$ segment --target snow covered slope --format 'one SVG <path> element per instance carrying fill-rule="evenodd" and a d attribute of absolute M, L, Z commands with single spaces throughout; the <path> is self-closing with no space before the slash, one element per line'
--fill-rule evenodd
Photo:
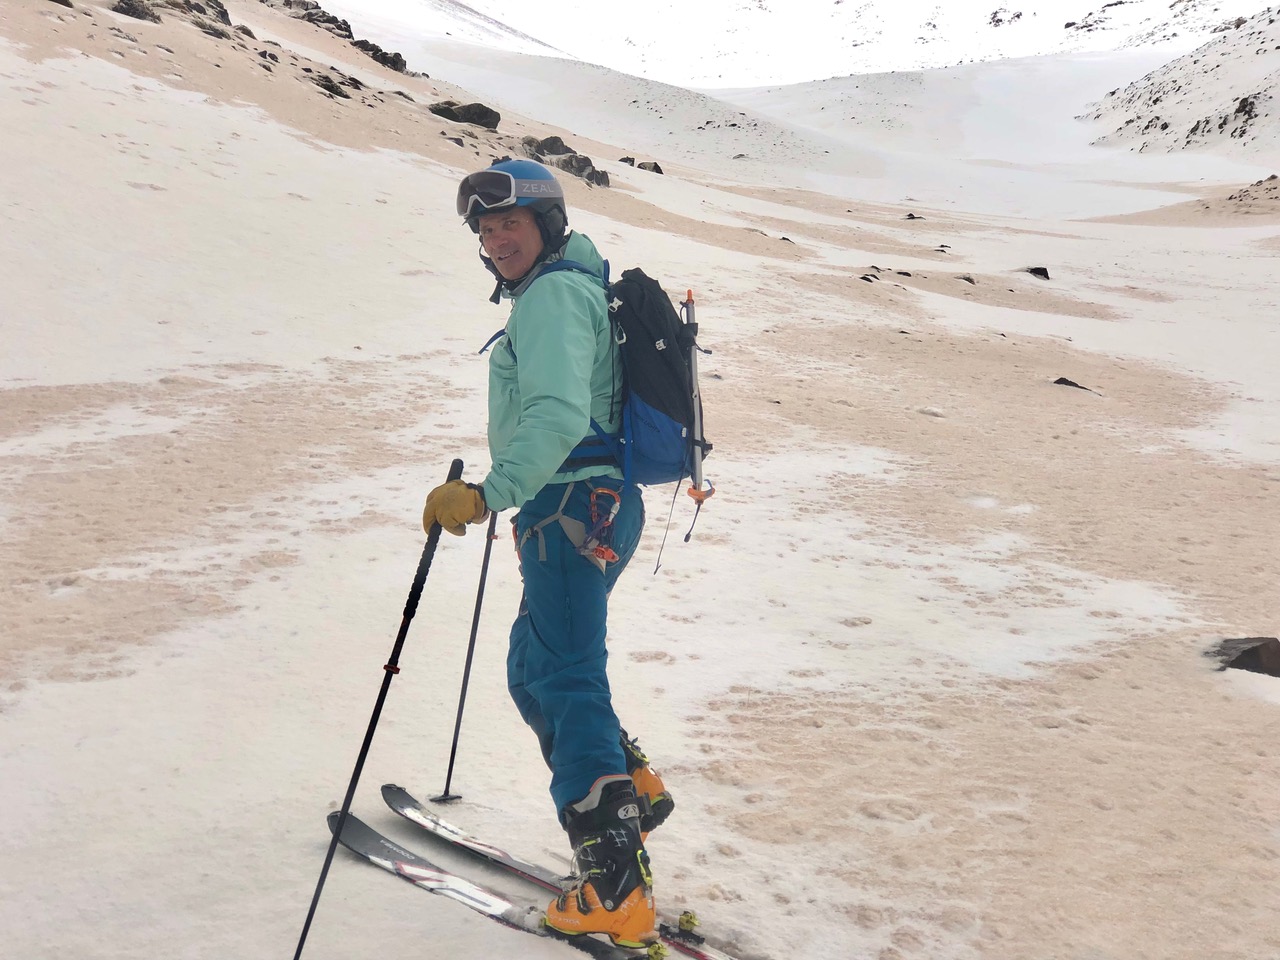
<path fill-rule="evenodd" d="M 603 0 L 586 9 L 571 0 L 546 0 L 535 5 L 519 0 L 474 0 L 469 6 L 447 0 L 327 0 L 325 8 L 358 24 L 373 40 L 394 45 L 413 38 L 451 36 L 533 53 L 528 36 L 584 61 L 680 85 L 714 87 L 790 83 L 864 72 L 910 69 L 1005 58 L 1162 45 L 1176 56 L 1230 19 L 1255 14 L 1261 6 L 1257 0 L 1042 0 L 1035 3 L 959 0 L 945 4 L 923 0 L 707 0 L 693 5 L 682 0 L 650 0 L 638 16 L 636 6 L 616 0 Z"/>
<path fill-rule="evenodd" d="M 1099 139 L 1097 143 L 1124 145 L 1142 151 L 1171 151 L 1195 147 L 1224 148 L 1256 154 L 1280 149 L 1280 7 L 1271 7 L 1221 33 L 1217 38 L 1122 89 L 1112 91 L 1087 118 L 1106 121 L 1115 126 L 1115 131 Z"/>

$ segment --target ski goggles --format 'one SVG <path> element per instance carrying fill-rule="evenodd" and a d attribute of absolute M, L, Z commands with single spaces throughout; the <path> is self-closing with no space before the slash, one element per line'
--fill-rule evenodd
<path fill-rule="evenodd" d="M 522 200 L 532 201 L 538 199 L 562 199 L 564 194 L 555 180 L 540 180 L 518 179 L 507 171 L 485 170 L 465 176 L 459 187 L 456 208 L 459 216 L 469 218 L 489 210 L 501 209 L 518 204 Z"/>

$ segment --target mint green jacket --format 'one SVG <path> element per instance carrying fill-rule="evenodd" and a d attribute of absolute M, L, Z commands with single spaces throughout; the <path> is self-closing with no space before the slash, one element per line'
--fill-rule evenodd
<path fill-rule="evenodd" d="M 538 279 L 541 266 L 513 292 L 505 293 L 514 302 L 502 337 L 491 349 L 489 369 L 488 440 L 492 466 L 483 483 L 485 501 L 493 511 L 522 506 L 549 482 L 566 482 L 593 476 L 622 477 L 617 466 L 589 466 L 562 473 L 558 470 L 574 447 L 593 432 L 589 421 L 594 418 L 606 432 L 617 433 L 621 419 L 620 361 L 613 339 L 602 281 L 576 270 L 560 270 Z M 603 260 L 591 240 L 583 234 L 571 232 L 559 258 L 572 260 L 603 274 Z"/>

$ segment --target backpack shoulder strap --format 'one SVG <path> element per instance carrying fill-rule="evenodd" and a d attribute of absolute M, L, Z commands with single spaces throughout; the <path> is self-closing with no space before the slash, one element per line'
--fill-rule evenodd
<path fill-rule="evenodd" d="M 534 279 L 535 281 L 543 276 L 556 272 L 566 270 L 571 270 L 585 274 L 599 280 L 607 290 L 609 283 L 610 266 L 608 260 L 604 261 L 603 276 L 580 262 L 566 259 L 560 259 L 544 266 Z"/>

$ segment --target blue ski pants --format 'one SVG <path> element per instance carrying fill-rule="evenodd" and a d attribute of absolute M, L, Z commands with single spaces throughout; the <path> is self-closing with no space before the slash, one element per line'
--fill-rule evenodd
<path fill-rule="evenodd" d="M 607 672 L 606 628 L 608 595 L 637 547 L 645 519 L 642 496 L 634 485 L 623 493 L 621 481 L 597 477 L 568 484 L 549 484 L 521 508 L 514 522 L 524 591 L 518 615 L 511 629 L 507 666 L 509 691 L 521 715 L 537 735 L 544 758 L 553 773 L 550 790 L 557 812 L 585 796 L 599 777 L 627 772 L 620 740 L 620 723 L 613 709 Z M 622 492 L 621 505 L 613 523 L 611 545 L 619 558 L 601 570 L 595 561 L 580 554 L 559 521 L 544 523 L 539 532 L 533 528 L 558 512 L 591 528 L 591 491 L 598 486 Z M 607 509 L 612 501 L 600 496 L 599 507 Z"/>

